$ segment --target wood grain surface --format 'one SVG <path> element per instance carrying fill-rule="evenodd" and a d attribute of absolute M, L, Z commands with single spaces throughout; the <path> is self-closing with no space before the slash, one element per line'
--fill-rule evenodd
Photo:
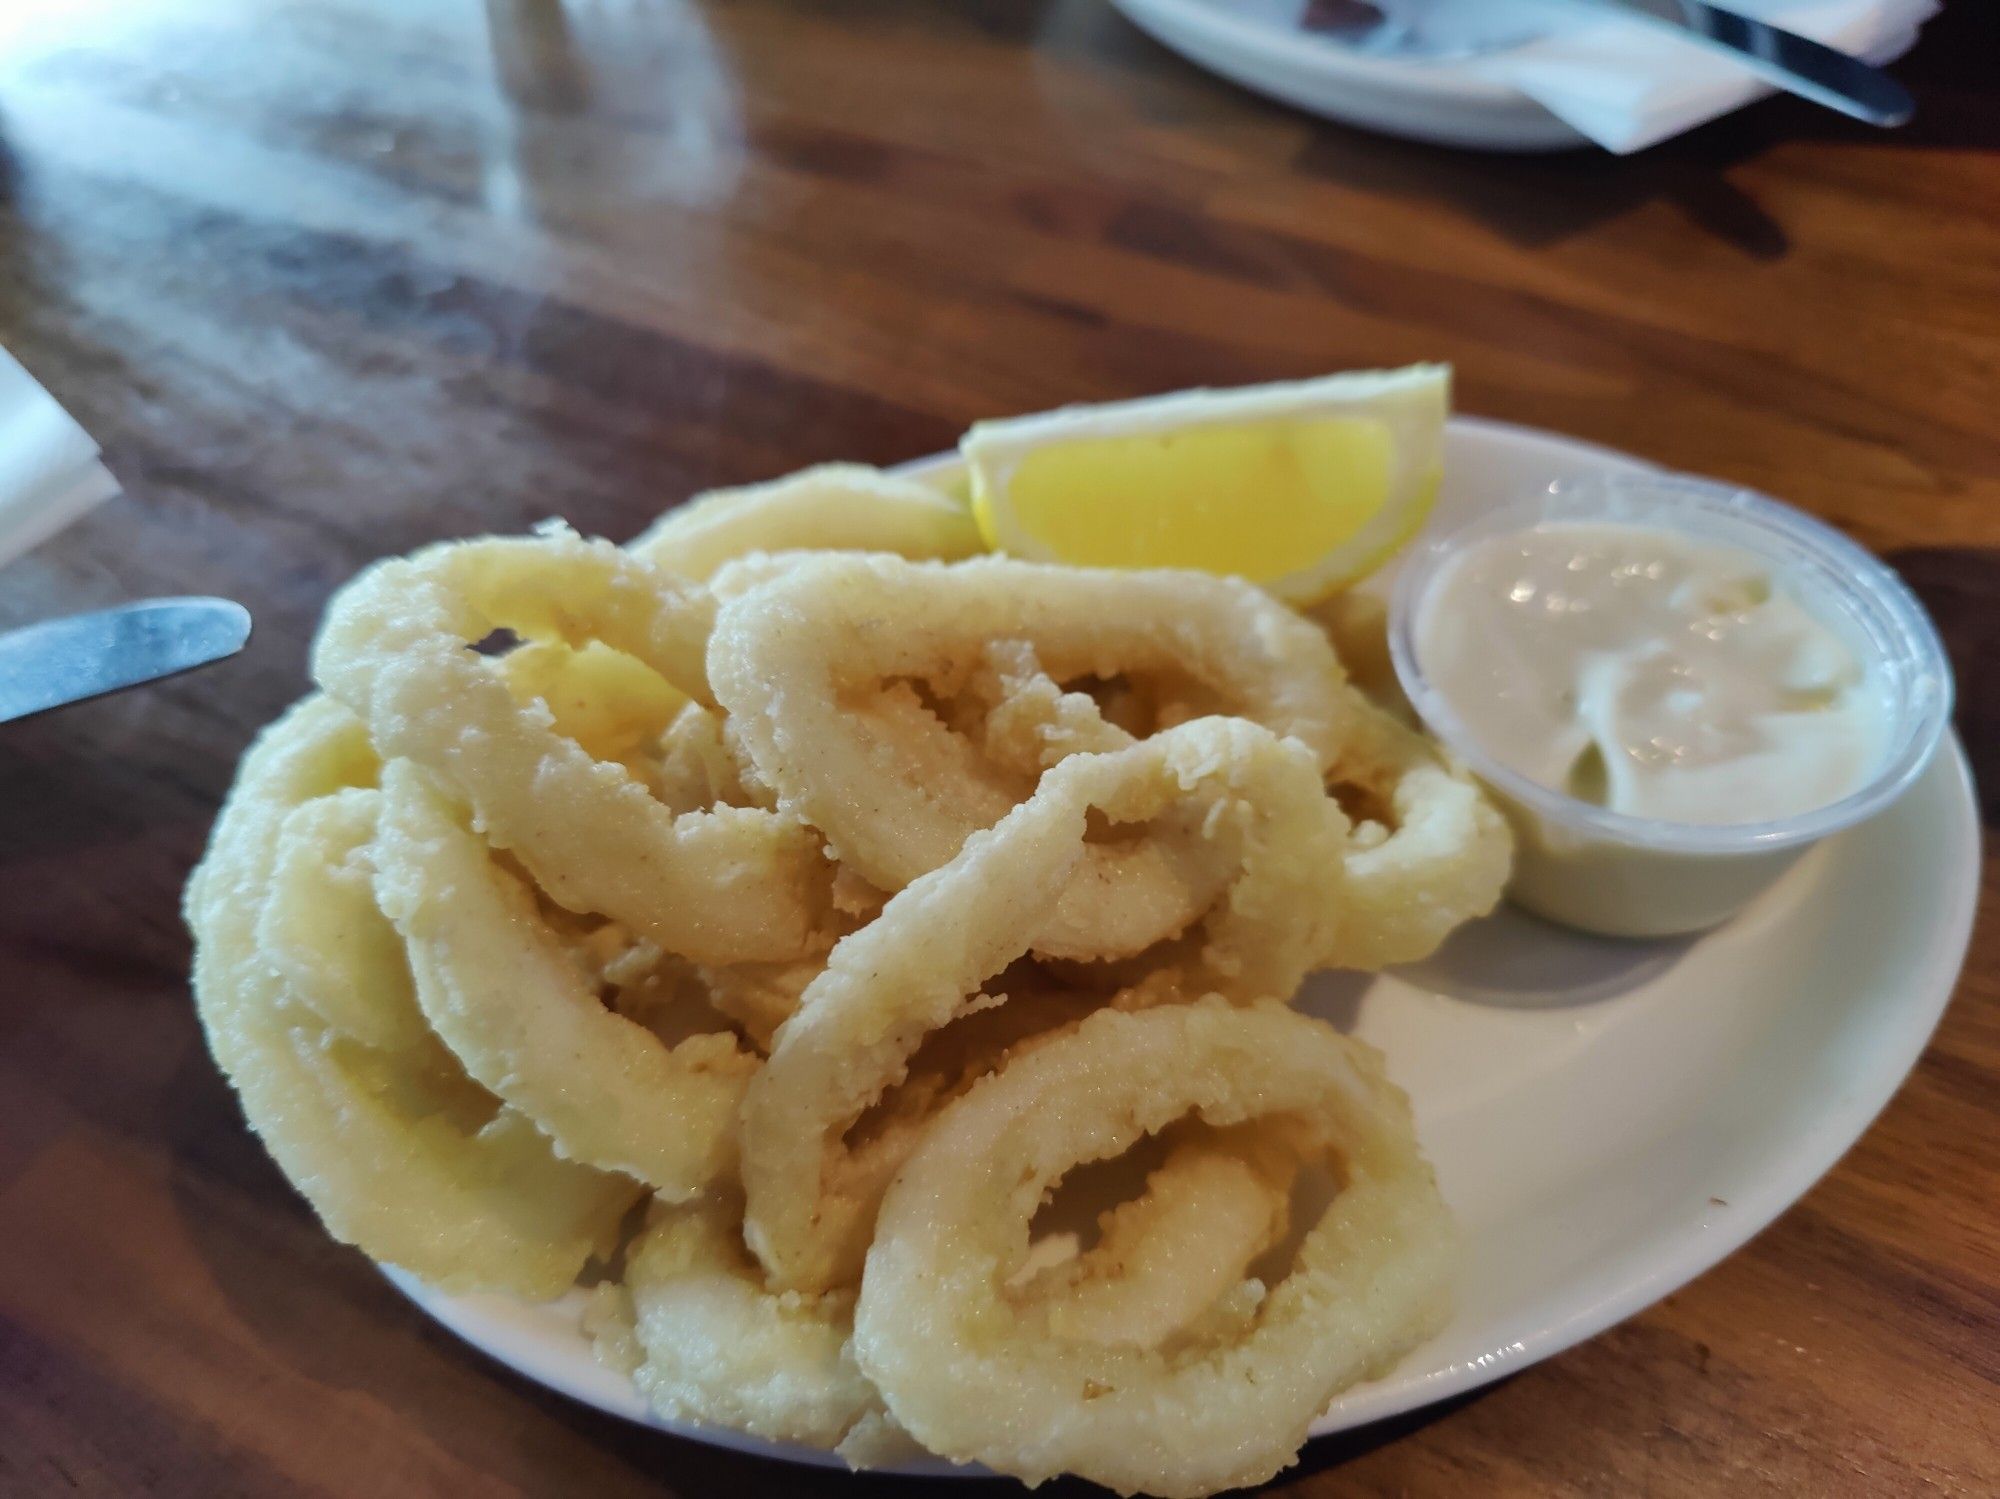
<path fill-rule="evenodd" d="M 1795 498 L 1896 560 L 1937 613 L 1958 658 L 1962 730 L 1993 800 L 2000 774 L 2000 116 L 1993 9 L 1955 0 L 1900 70 L 1922 100 L 1916 125 L 1886 136 L 1777 100 L 1634 159 L 1458 155 L 1323 126 L 1215 82 L 1157 48 L 1100 3 L 446 0 L 67 0 L 0 11 L 0 337 L 103 442 L 125 496 L 0 576 L 0 626 L 156 593 L 223 592 L 253 609 L 258 632 L 240 660 L 162 687 L 0 729 L 0 1490 L 10 1495 L 857 1494 L 863 1481 L 747 1460 L 625 1426 L 530 1386 L 456 1345 L 320 1229 L 244 1127 L 191 1017 L 177 895 L 245 742 L 304 686 L 304 643 L 330 588 L 378 553 L 554 515 L 621 537 L 688 492 L 832 458 L 895 461 L 947 447 L 970 419 L 1084 399 L 1436 358 L 1456 363 L 1463 409 L 1558 429 Z M 2000 1491 L 2000 1085 L 2000 941 L 1989 880 L 1969 970 L 1934 1046 L 1865 1141 L 1793 1211 L 1725 1265 L 1618 1330 L 1452 1407 L 1317 1444 L 1275 1489 L 1299 1495 L 1988 1495 Z"/>

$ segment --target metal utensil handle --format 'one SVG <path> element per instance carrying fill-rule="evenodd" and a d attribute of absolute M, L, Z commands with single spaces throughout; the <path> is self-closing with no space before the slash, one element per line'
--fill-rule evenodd
<path fill-rule="evenodd" d="M 1904 124 L 1914 112 L 1914 99 L 1904 87 L 1881 69 L 1832 47 L 1703 0 L 1579 0 L 1583 3 L 1623 11 L 1674 31 L 1731 56 L 1744 67 L 1785 90 L 1865 122 L 1886 127 Z"/>
<path fill-rule="evenodd" d="M 143 601 L 93 613 L 39 623 L 0 634 L 0 723 L 145 683 L 224 658 L 240 650 L 250 635 L 251 618 L 240 604 L 217 598 L 181 598 Z"/>

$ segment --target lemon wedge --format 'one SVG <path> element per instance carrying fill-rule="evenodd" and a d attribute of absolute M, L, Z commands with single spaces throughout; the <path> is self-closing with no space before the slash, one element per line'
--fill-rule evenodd
<path fill-rule="evenodd" d="M 1315 603 L 1376 569 L 1410 539 L 1428 515 L 1440 481 L 1443 432 L 1449 404 L 1449 366 L 1419 365 L 1395 371 L 1367 371 L 1229 390 L 1201 390 L 976 424 L 959 444 L 970 474 L 974 514 L 989 547 L 1030 560 L 1113 567 L 1178 567 L 1241 575 L 1294 604 Z"/>

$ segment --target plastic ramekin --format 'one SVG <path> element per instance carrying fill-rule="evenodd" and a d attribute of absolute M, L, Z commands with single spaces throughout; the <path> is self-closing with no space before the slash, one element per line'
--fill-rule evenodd
<path fill-rule="evenodd" d="M 1515 827 L 1518 853 L 1509 896 L 1533 913 L 1582 930 L 1615 936 L 1654 937 L 1707 929 L 1729 918 L 1779 877 L 1812 845 L 1885 809 L 1925 771 L 1947 726 L 1953 695 L 1952 672 L 1936 630 L 1920 603 L 1891 569 L 1838 532 L 1789 505 L 1741 488 L 1674 476 L 1631 475 L 1565 483 L 1487 513 L 1459 530 L 1421 540 L 1403 562 L 1391 606 L 1390 645 L 1396 671 L 1412 705 L 1440 742 L 1486 784 Z M 1775 583 L 1844 640 L 1893 714 L 1882 759 L 1867 782 L 1837 801 L 1787 818 L 1721 825 L 1688 824 L 1617 813 L 1537 783 L 1495 761 L 1432 682 L 1417 648 L 1416 619 L 1443 569 L 1462 549 L 1487 539 L 1549 525 L 1593 522 L 1638 524 L 1740 549 L 1769 563 Z"/>

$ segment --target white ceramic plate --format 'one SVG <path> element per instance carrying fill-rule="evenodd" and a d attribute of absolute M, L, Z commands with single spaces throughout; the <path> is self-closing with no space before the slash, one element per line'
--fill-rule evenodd
<path fill-rule="evenodd" d="M 1550 151 L 1589 145 L 1588 137 L 1510 84 L 1486 76 L 1466 62 L 1372 56 L 1274 21 L 1264 5 L 1248 9 L 1207 0 L 1111 0 L 1115 7 L 1139 28 L 1194 63 L 1251 90 L 1332 120 L 1397 136 L 1456 147 L 1500 151 Z"/>
<path fill-rule="evenodd" d="M 1306 987 L 1304 1005 L 1380 1047 L 1415 1103 L 1420 1132 L 1470 1246 L 1453 1321 L 1386 1378 L 1343 1394 L 1312 1430 L 1321 1436 L 1425 1405 L 1498 1379 L 1601 1331 L 1682 1286 L 1746 1241 L 1806 1191 L 1861 1134 L 1914 1064 L 1950 996 L 1966 950 L 1978 885 L 1978 819 L 1964 755 L 1951 739 L 1924 778 L 1886 814 L 1819 847 L 1735 922 L 1698 940 L 1634 943 L 1585 938 L 1508 910 L 1463 930 L 1432 960 L 1386 976 L 1321 975 Z M 530 1378 L 593 1406 L 679 1435 L 745 1451 L 823 1464 L 826 1454 L 655 1418 L 626 1380 L 597 1365 L 577 1325 L 579 1297 L 544 1305 L 440 1294 L 393 1270 L 389 1277 L 426 1312 L 473 1345 Z M 1454 419 L 1436 525 L 1560 478 L 1641 465 L 1600 448 L 1500 424 Z M 917 466 L 937 478 L 953 472 L 951 459 Z M 966 1472 L 938 1463 L 895 1471 Z"/>
<path fill-rule="evenodd" d="M 1301 28 L 1302 0 L 1112 0 L 1129 21 L 1189 60 L 1246 88 L 1329 119 L 1397 136 L 1463 148 L 1498 151 L 1548 151 L 1600 142 L 1620 152 L 1638 149 L 1774 91 L 1733 62 L 1612 11 L 1576 6 L 1572 0 L 1381 0 L 1391 17 L 1416 26 L 1416 41 L 1399 51 L 1375 51 Z M 1745 8 L 1877 63 L 1889 61 L 1911 47 L 1925 8 L 1914 0 L 1887 6 L 1860 0 L 1770 1 Z"/>

